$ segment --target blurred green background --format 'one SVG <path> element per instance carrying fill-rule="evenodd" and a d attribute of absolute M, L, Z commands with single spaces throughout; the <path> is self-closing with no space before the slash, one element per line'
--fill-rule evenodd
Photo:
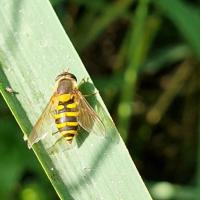
<path fill-rule="evenodd" d="M 87 0 L 50 0 L 62 24 L 78 52 L 101 95 L 120 132 L 139 171 L 154 199 L 189 200 L 200 199 L 200 131 L 199 86 L 200 32 L 200 0 L 185 1 L 177 0 L 142 0 L 138 1 L 126 0 L 97 0 L 93 1 Z M 41 200 L 56 200 L 58 197 L 32 152 L 28 150 L 23 140 L 21 132 L 11 113 L 0 96 L 0 182 L 0 199 Z"/>

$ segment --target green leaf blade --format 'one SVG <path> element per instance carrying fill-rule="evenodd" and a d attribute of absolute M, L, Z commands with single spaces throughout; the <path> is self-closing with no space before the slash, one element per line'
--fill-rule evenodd
<path fill-rule="evenodd" d="M 0 71 L 1 85 L 0 90 L 19 124 L 25 135 L 28 135 L 52 95 L 53 88 L 55 81 L 55 77 L 64 70 L 70 67 L 70 72 L 76 75 L 78 79 L 78 83 L 85 77 L 89 77 L 81 61 L 59 22 L 49 2 L 36 0 L 22 1 L 2 0 L 0 3 L 0 36 L 0 58 L 1 66 Z M 93 134 L 85 135 L 81 134 L 77 136 L 77 146 L 67 151 L 62 151 L 65 147 L 64 144 L 60 144 L 58 153 L 49 155 L 46 148 L 55 141 L 54 137 L 50 134 L 43 140 L 32 147 L 36 155 L 61 199 L 65 199 L 69 200 L 74 199 L 87 200 L 89 199 L 124 200 L 147 200 L 151 198 L 142 181 L 131 159 L 129 154 L 114 125 L 104 105 L 100 96 L 92 97 L 96 109 L 105 124 L 108 137 L 102 138 Z M 11 86 L 17 94 L 9 93 L 5 91 L 5 86 Z"/>
<path fill-rule="evenodd" d="M 169 1 L 161 0 L 153 0 L 155 4 L 156 4 L 161 8 L 163 12 L 175 25 L 192 48 L 198 57 L 199 55 L 200 57 L 200 41 L 199 37 L 200 33 L 200 16 L 196 9 L 189 4 L 183 1 L 179 0 L 167 0 Z"/>

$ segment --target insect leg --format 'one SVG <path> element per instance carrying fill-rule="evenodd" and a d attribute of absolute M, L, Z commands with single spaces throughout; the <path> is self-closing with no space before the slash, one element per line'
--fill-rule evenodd
<path fill-rule="evenodd" d="M 60 132 L 58 131 L 54 131 L 56 132 L 52 132 L 52 136 Z"/>

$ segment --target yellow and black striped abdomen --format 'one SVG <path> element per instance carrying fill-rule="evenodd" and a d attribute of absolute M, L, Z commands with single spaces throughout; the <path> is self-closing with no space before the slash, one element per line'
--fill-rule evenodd
<path fill-rule="evenodd" d="M 79 114 L 76 102 L 74 100 L 70 94 L 63 94 L 59 96 L 58 97 L 59 103 L 56 109 L 56 114 L 54 115 L 56 126 L 63 137 L 65 137 L 68 142 L 71 143 L 74 137 L 77 133 L 78 125 L 77 118 L 79 115 Z"/>

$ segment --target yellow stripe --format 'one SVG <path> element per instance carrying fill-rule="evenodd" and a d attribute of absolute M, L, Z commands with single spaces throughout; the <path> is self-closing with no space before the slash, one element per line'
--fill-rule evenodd
<path fill-rule="evenodd" d="M 66 136 L 65 138 L 70 141 L 71 140 L 73 139 L 73 136 Z"/>
<path fill-rule="evenodd" d="M 62 113 L 61 113 L 54 115 L 54 118 L 57 119 L 64 117 L 71 117 L 71 116 L 75 117 L 79 116 L 79 112 L 64 112 Z"/>
<path fill-rule="evenodd" d="M 59 110 L 65 109 L 64 108 L 64 106 L 62 105 L 58 105 L 56 109 Z"/>
<path fill-rule="evenodd" d="M 72 104 L 67 104 L 67 108 L 76 108 L 77 107 L 77 103 L 70 103 Z"/>
<path fill-rule="evenodd" d="M 65 127 L 66 126 L 78 126 L 78 122 L 63 122 L 65 123 L 56 124 L 56 125 L 58 129 L 61 128 Z"/>
<path fill-rule="evenodd" d="M 57 97 L 60 102 L 66 102 L 70 100 L 71 98 L 71 94 L 64 94 L 60 95 Z"/>
<path fill-rule="evenodd" d="M 77 130 L 66 130 L 68 131 L 63 131 L 60 133 L 64 136 L 68 135 L 69 134 L 73 134 L 73 135 L 77 134 Z"/>
<path fill-rule="evenodd" d="M 66 112 L 66 116 L 72 116 L 76 117 L 79 116 L 79 112 Z"/>
<path fill-rule="evenodd" d="M 58 114 L 54 115 L 54 118 L 57 119 L 61 118 L 66 116 L 66 112 L 65 112 Z"/>

